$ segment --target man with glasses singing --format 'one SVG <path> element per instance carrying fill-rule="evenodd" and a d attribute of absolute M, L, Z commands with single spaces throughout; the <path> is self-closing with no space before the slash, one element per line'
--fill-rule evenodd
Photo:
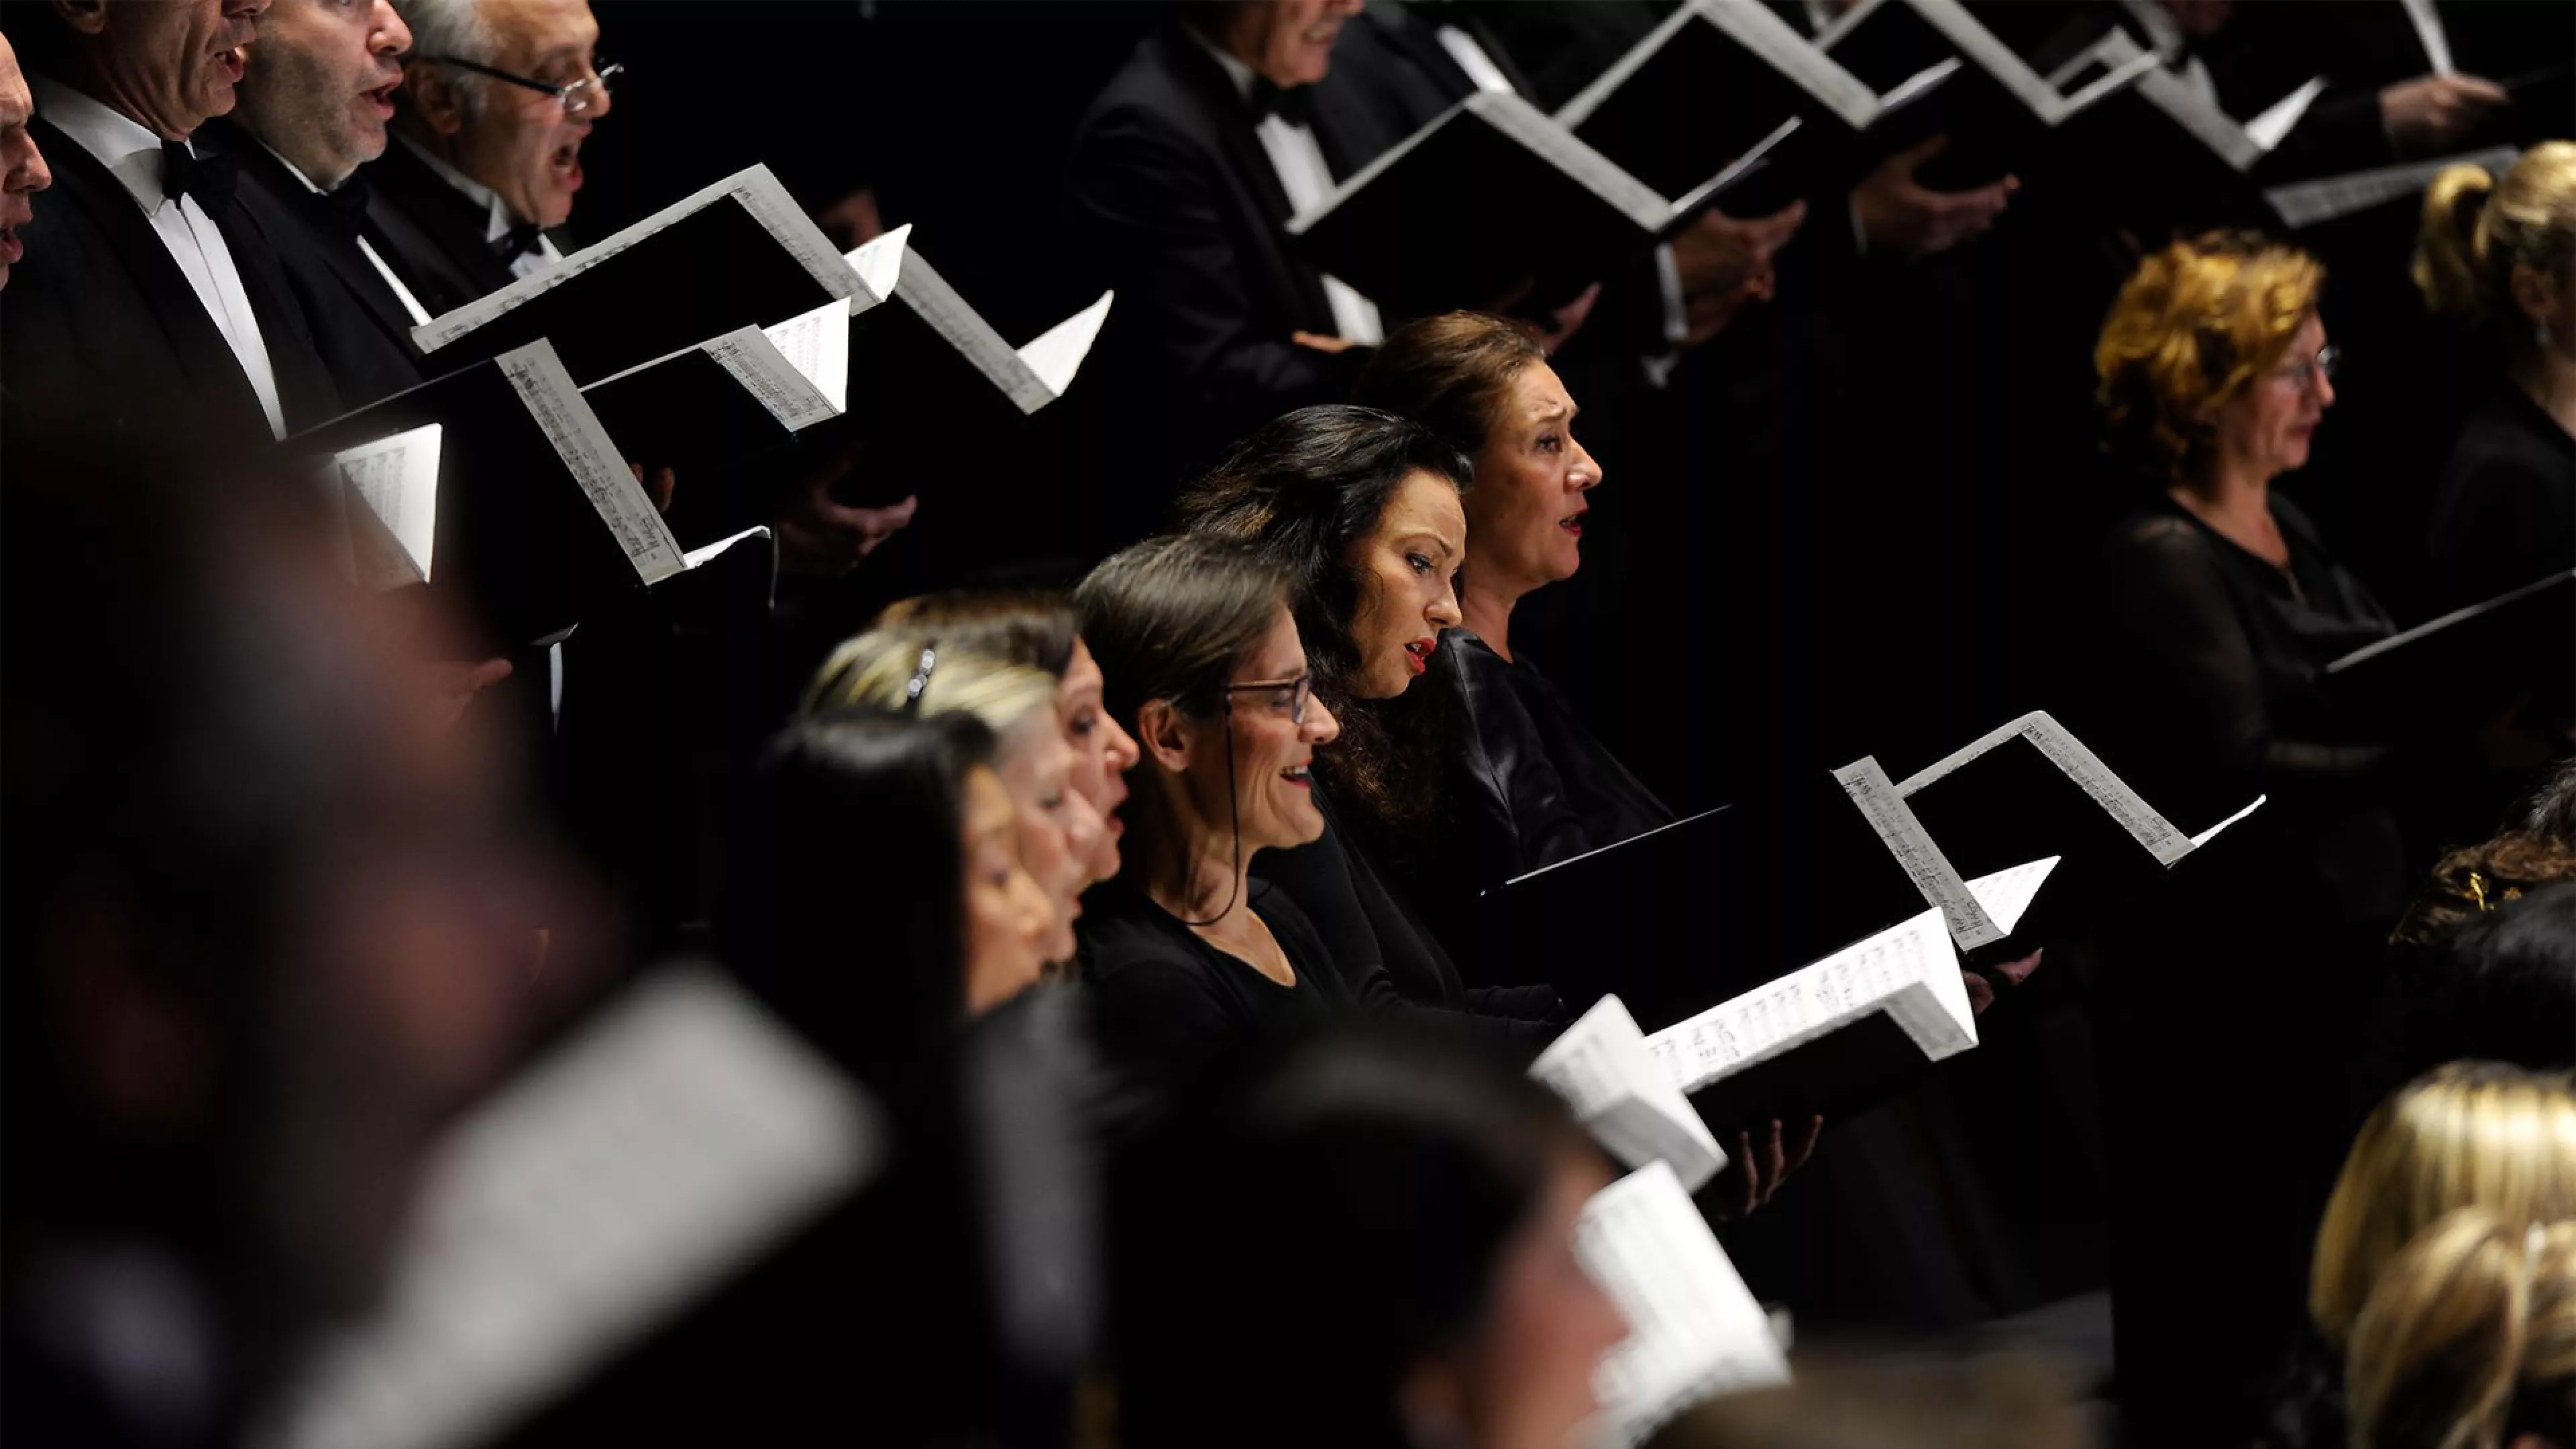
<path fill-rule="evenodd" d="M 439 314 L 560 261 L 561 252 L 544 233 L 567 222 L 583 176 L 578 153 L 596 121 L 608 113 L 618 66 L 604 66 L 594 53 L 600 29 L 585 0 L 396 0 L 413 36 L 393 123 L 395 142 L 370 172 L 369 216 L 398 254 L 388 258 L 429 312 Z"/>

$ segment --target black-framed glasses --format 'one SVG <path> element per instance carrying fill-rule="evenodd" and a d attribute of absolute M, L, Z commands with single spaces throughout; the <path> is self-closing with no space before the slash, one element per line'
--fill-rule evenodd
<path fill-rule="evenodd" d="M 459 57 L 440 55 L 426 55 L 417 58 L 428 62 L 448 65 L 555 97 L 567 116 L 580 116 L 598 108 L 600 100 L 611 92 L 613 84 L 627 69 L 622 63 L 599 64 L 581 79 L 567 83 L 554 83 L 523 76 Z"/>
<path fill-rule="evenodd" d="M 1288 704 L 1291 723 L 1302 725 L 1312 694 L 1313 674 L 1309 671 L 1292 678 L 1238 682 L 1224 685 L 1222 691 L 1231 703 L 1232 696 L 1244 692 L 1289 692 Z"/>
<path fill-rule="evenodd" d="M 2270 375 L 2304 390 L 2313 388 L 2319 381 L 2331 381 L 2338 370 L 2342 353 L 2338 345 L 2328 344 L 2321 347 L 2313 357 L 2276 368 Z"/>

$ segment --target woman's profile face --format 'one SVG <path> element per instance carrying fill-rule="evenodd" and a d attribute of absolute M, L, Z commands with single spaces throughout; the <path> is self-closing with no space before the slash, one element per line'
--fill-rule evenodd
<path fill-rule="evenodd" d="M 1113 878 L 1120 868 L 1119 841 L 1125 826 L 1116 813 L 1129 794 L 1123 775 L 1138 762 L 1139 750 L 1135 740 L 1106 711 L 1103 700 L 1104 676 L 1086 645 L 1076 638 L 1070 663 L 1057 686 L 1057 720 L 1076 757 L 1068 782 L 1102 817 L 1102 836 L 1087 862 L 1089 884 Z"/>
<path fill-rule="evenodd" d="M 1483 1449 L 1555 1449 L 1576 1441 L 1576 1430 L 1598 1409 L 1593 1380 L 1598 1363 L 1629 1331 L 1623 1316 L 1583 1266 L 1574 1250 L 1575 1227 L 1585 1203 L 1611 1180 L 1601 1164 L 1588 1154 L 1562 1154 L 1544 1197 L 1496 1258 L 1487 1313 L 1458 1349 L 1407 1387 L 1432 1402 L 1412 1406 L 1462 1428 L 1461 1442 Z"/>
<path fill-rule="evenodd" d="M 1580 567 L 1581 518 L 1589 506 L 1585 494 L 1602 482 L 1602 469 L 1573 437 L 1572 425 L 1577 409 L 1556 373 L 1542 361 L 1523 367 L 1502 399 L 1484 445 L 1475 459 L 1475 485 L 1467 496 L 1469 582 L 1490 578 L 1498 588 L 1517 593 L 1573 576 Z"/>
<path fill-rule="evenodd" d="M 1461 617 L 1452 579 L 1464 559 L 1467 520 L 1457 491 L 1444 478 L 1418 471 L 1404 479 L 1389 496 L 1373 533 L 1352 543 L 1345 561 L 1359 575 L 1359 601 L 1350 629 L 1359 658 L 1355 690 L 1361 698 L 1382 699 L 1400 694 L 1428 665 L 1441 630 L 1458 625 Z"/>
<path fill-rule="evenodd" d="M 1070 787 L 1077 756 L 1051 712 L 1034 712 L 1004 735 L 998 763 L 1001 778 L 1018 812 L 1018 846 L 1022 860 L 1054 906 L 1057 922 L 1047 941 L 1047 960 L 1070 960 L 1075 950 L 1073 923 L 1080 913 L 1079 895 L 1088 882 L 1090 865 L 1106 835 L 1099 811 Z"/>
<path fill-rule="evenodd" d="M 969 1014 L 979 1016 L 1039 980 L 1059 919 L 1055 907 L 1022 862 L 1019 846 L 1019 811 L 1004 783 L 992 769 L 978 766 L 964 781 L 962 825 L 965 891 L 965 989 Z"/>
<path fill-rule="evenodd" d="M 1235 799 L 1244 850 L 1293 847 L 1319 838 L 1324 824 L 1308 774 L 1316 748 L 1338 737 L 1338 724 L 1322 701 L 1306 694 L 1300 720 L 1295 680 L 1308 674 L 1306 657 L 1291 615 L 1282 607 L 1261 640 L 1236 667 L 1231 681 L 1238 686 L 1219 702 L 1220 711 L 1230 711 Z M 1227 830 L 1227 719 L 1212 719 L 1191 734 L 1187 766 L 1195 797 L 1206 804 L 1210 825 L 1221 832 Z"/>
<path fill-rule="evenodd" d="M 2301 322 L 2281 360 L 2220 411 L 2215 430 L 2220 454 L 2240 461 L 2265 480 L 2306 465 L 2313 436 L 2325 410 L 2335 402 L 2335 392 L 2320 363 L 2327 341 L 2322 321 L 2313 312 Z"/>

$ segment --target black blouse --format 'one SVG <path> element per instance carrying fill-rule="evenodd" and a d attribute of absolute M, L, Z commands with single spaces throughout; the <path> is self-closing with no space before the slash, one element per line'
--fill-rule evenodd
<path fill-rule="evenodd" d="M 1469 629 L 1446 630 L 1425 683 L 1446 692 L 1446 780 L 1456 794 L 1443 818 L 1443 853 L 1468 864 L 1482 888 L 1671 823 L 1676 816 L 1587 729 L 1556 687 L 1525 657 L 1506 661 Z"/>
<path fill-rule="evenodd" d="M 2286 570 L 2244 549 L 2159 492 L 2152 504 L 2117 525 L 2103 561 L 2113 642 L 2104 706 L 2118 725 L 2123 771 L 2169 814 L 2191 823 L 2211 822 L 2261 793 L 2276 824 L 2291 815 L 2312 849 L 2310 862 L 2337 884 L 2340 897 L 2355 909 L 2395 908 L 2382 898 L 2401 889 L 2394 825 L 2379 804 L 2389 752 L 2362 721 L 2344 718 L 2317 686 L 2324 664 L 2393 632 L 2392 621 L 2358 580 L 2329 556 L 2312 525 L 2294 505 L 2275 493 L 2269 505 L 2291 556 Z"/>
<path fill-rule="evenodd" d="M 2475 603 L 2576 565 L 2576 440 L 2519 388 L 2508 381 L 2495 388 L 2470 417 L 2451 452 L 2434 510 L 2430 541 L 2437 595 L 2444 608 Z"/>
<path fill-rule="evenodd" d="M 1079 932 L 1099 1045 L 1110 1067 L 1132 1088 L 1165 1103 L 1215 1061 L 1286 1023 L 1358 1005 L 1308 918 L 1283 892 L 1255 881 L 1247 904 L 1277 939 L 1295 974 L 1294 985 L 1280 985 L 1240 959 L 1210 944 L 1141 892 L 1119 879 L 1086 894 Z"/>

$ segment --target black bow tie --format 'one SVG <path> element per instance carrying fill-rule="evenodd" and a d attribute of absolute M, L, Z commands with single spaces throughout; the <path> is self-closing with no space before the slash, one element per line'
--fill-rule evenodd
<path fill-rule="evenodd" d="M 1302 85 L 1283 89 L 1264 77 L 1256 77 L 1247 100 L 1255 124 L 1274 114 L 1294 125 L 1312 125 L 1312 87 Z"/>
<path fill-rule="evenodd" d="M 542 255 L 541 227 L 535 222 L 521 222 L 513 225 L 499 237 L 492 238 L 489 243 L 494 254 L 506 265 L 525 255 Z"/>
<path fill-rule="evenodd" d="M 363 235 L 370 194 L 364 179 L 353 175 L 336 188 L 319 195 L 320 211 L 330 225 L 347 237 L 354 239 Z"/>
<path fill-rule="evenodd" d="M 234 191 L 236 168 L 235 158 L 221 154 L 193 155 L 185 142 L 162 141 L 163 172 L 162 184 L 165 198 L 174 201 L 193 197 L 209 218 L 220 218 L 230 206 Z"/>

